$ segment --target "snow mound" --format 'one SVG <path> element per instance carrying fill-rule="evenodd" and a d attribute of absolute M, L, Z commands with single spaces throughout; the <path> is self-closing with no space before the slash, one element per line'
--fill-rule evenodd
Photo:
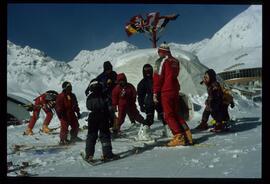
<path fill-rule="evenodd" d="M 205 91 L 205 88 L 199 84 L 204 74 L 207 69 L 207 67 L 201 64 L 196 56 L 190 52 L 178 49 L 171 49 L 172 55 L 177 58 L 180 62 L 180 71 L 179 80 L 181 87 L 181 91 L 186 94 L 198 94 L 202 95 Z M 140 50 L 133 51 L 122 55 L 115 59 L 118 61 L 115 65 L 115 69 L 117 73 L 125 72 L 128 81 L 132 81 L 132 84 L 136 86 L 143 77 L 142 72 L 142 68 L 144 64 L 148 63 L 154 66 L 155 62 L 158 58 L 157 49 L 138 49 Z"/>

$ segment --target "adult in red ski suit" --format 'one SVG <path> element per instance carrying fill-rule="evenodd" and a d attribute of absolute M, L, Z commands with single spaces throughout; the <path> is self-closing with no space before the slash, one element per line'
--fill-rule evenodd
<path fill-rule="evenodd" d="M 177 78 L 180 70 L 180 64 L 178 60 L 171 55 L 170 49 L 167 44 L 164 43 L 159 47 L 158 52 L 160 58 L 156 61 L 155 66 L 153 80 L 153 94 L 154 92 L 153 98 L 154 102 L 158 103 L 157 95 L 160 91 L 161 95 L 161 101 L 164 113 L 164 118 L 173 133 L 174 137 L 168 144 L 168 146 L 174 146 L 181 145 L 192 144 L 192 138 L 190 130 L 184 119 L 178 114 L 179 110 L 179 95 L 180 85 Z"/>
<path fill-rule="evenodd" d="M 135 87 L 130 83 L 128 83 L 126 77 L 124 73 L 121 73 L 117 75 L 117 84 L 113 90 L 112 93 L 112 105 L 116 112 L 116 110 L 118 106 L 118 117 L 117 128 L 119 132 L 121 126 L 124 122 L 127 113 L 129 115 L 130 119 L 133 119 L 138 122 L 142 124 L 146 123 L 145 122 L 143 117 L 138 111 L 135 103 L 137 94 Z"/>
<path fill-rule="evenodd" d="M 33 135 L 33 134 L 32 130 L 35 125 L 36 122 L 39 117 L 40 112 L 41 108 L 46 114 L 45 121 L 44 119 L 42 130 L 44 133 L 48 133 L 51 131 L 48 127 L 49 124 L 53 116 L 52 108 L 53 109 L 55 105 L 56 96 L 59 94 L 56 91 L 50 90 L 48 91 L 36 98 L 34 100 L 33 110 L 33 114 L 30 120 L 27 128 L 25 132 L 26 135 Z"/>
<path fill-rule="evenodd" d="M 79 126 L 78 120 L 80 117 L 80 110 L 78 104 L 77 99 L 74 93 L 72 93 L 72 87 L 70 82 L 65 81 L 62 85 L 63 91 L 57 96 L 56 103 L 56 112 L 60 121 L 61 125 L 60 134 L 60 144 L 67 144 L 70 142 L 78 141 L 81 139 L 77 137 Z M 68 128 L 69 124 L 71 126 L 71 130 L 70 133 L 71 137 L 69 141 L 67 140 Z M 77 116 L 75 114 L 76 112 Z"/>

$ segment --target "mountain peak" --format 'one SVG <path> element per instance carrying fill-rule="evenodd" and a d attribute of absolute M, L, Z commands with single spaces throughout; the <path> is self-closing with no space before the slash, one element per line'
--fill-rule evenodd
<path fill-rule="evenodd" d="M 262 10 L 261 6 L 255 5 L 250 7 L 238 15 L 225 25 L 215 34 L 204 48 L 197 53 L 203 63 L 203 58 L 208 58 L 210 52 L 212 57 L 216 57 L 228 52 L 239 49 L 255 47 L 262 47 Z"/>

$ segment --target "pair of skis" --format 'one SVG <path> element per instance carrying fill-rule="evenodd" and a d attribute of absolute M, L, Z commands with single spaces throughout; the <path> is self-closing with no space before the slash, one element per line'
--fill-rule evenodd
<path fill-rule="evenodd" d="M 12 144 L 11 151 L 12 149 L 11 153 L 7 153 L 9 154 L 7 155 L 14 154 L 21 152 L 34 151 L 39 152 L 50 151 L 50 150 L 52 151 L 58 149 L 64 149 L 68 148 L 72 145 L 74 144 L 61 145 L 57 144 L 45 145 L 47 144 L 43 145 L 35 145 L 19 144 L 14 144 L 13 146 Z"/>
<path fill-rule="evenodd" d="M 140 145 L 132 146 L 134 147 L 126 151 L 121 152 L 116 154 L 117 157 L 111 159 L 107 159 L 105 160 L 101 158 L 97 159 L 94 159 L 90 161 L 85 159 L 85 154 L 86 153 L 82 152 L 80 154 L 83 160 L 90 164 L 90 165 L 95 166 L 110 162 L 126 158 L 127 157 L 134 155 L 139 154 L 148 150 L 155 149 L 153 148 L 157 146 L 161 146 L 166 145 L 164 144 L 168 142 L 166 141 L 160 141 L 156 142 L 150 141 L 142 142 L 141 141 Z"/>
<path fill-rule="evenodd" d="M 139 142 L 139 144 L 132 146 L 134 147 L 124 152 L 116 153 L 117 157 L 111 159 L 105 160 L 101 158 L 97 159 L 94 159 L 90 161 L 85 159 L 85 153 L 83 152 L 80 153 L 81 156 L 84 161 L 93 166 L 101 165 L 107 163 L 118 160 L 123 159 L 130 156 L 135 155 L 142 153 L 146 151 L 152 150 L 157 147 L 165 147 L 170 148 L 172 147 L 168 147 L 167 144 L 169 140 L 170 139 L 166 138 L 158 141 L 143 141 Z M 204 148 L 215 146 L 215 144 L 205 143 L 201 143 L 204 141 L 199 138 L 197 139 L 193 139 L 194 143 L 193 145 L 182 146 L 185 147 Z"/>
<path fill-rule="evenodd" d="M 36 176 L 36 174 L 31 174 L 24 169 L 26 169 L 30 167 L 35 167 L 39 165 L 40 164 L 36 163 L 23 162 L 20 164 L 13 164 L 12 162 L 8 162 L 7 165 L 7 173 L 10 173 L 15 172 L 17 176 Z"/>
<path fill-rule="evenodd" d="M 93 166 L 97 166 L 102 164 L 114 161 L 122 159 L 134 154 L 136 154 L 138 150 L 134 147 L 133 149 L 127 150 L 127 151 L 116 154 L 114 155 L 117 155 L 113 158 L 109 159 L 105 159 L 101 158 L 97 159 L 87 160 L 85 157 L 85 153 L 83 152 L 80 153 L 81 156 L 84 161 Z"/>

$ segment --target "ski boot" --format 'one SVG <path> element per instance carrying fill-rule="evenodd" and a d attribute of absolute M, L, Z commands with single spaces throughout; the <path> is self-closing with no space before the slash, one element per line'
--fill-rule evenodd
<path fill-rule="evenodd" d="M 182 145 L 183 146 L 187 145 L 185 144 L 185 140 L 184 135 L 179 133 L 179 134 L 174 135 L 173 139 L 168 143 L 167 144 L 168 147 L 173 147 Z"/>
<path fill-rule="evenodd" d="M 33 135 L 33 132 L 31 128 L 27 127 L 28 128 L 24 131 L 23 135 Z"/>
<path fill-rule="evenodd" d="M 48 129 L 48 125 L 43 125 L 42 128 L 41 132 L 42 131 L 44 133 L 48 134 L 52 131 L 49 127 Z"/>
<path fill-rule="evenodd" d="M 62 140 L 60 140 L 59 145 L 69 145 L 70 143 L 70 141 L 66 139 Z"/>
<path fill-rule="evenodd" d="M 92 155 L 91 155 L 87 157 L 86 155 L 85 160 L 88 162 L 93 162 L 94 160 Z"/>
<path fill-rule="evenodd" d="M 146 125 L 144 125 L 142 124 L 139 130 L 137 140 L 140 141 L 152 141 L 153 139 L 150 135 L 150 127 Z"/>
<path fill-rule="evenodd" d="M 218 133 L 223 132 L 225 127 L 223 123 L 221 122 L 216 122 L 216 124 L 215 124 L 213 129 L 210 131 L 213 132 Z"/>
<path fill-rule="evenodd" d="M 190 129 L 189 129 L 184 132 L 185 134 L 186 141 L 186 145 L 193 145 L 194 143 L 193 142 L 192 135 Z"/>
<path fill-rule="evenodd" d="M 207 122 L 201 121 L 199 125 L 196 127 L 195 128 L 195 129 L 200 131 L 207 130 L 209 128 Z"/>
<path fill-rule="evenodd" d="M 72 136 L 70 139 L 70 142 L 73 143 L 78 142 L 82 142 L 84 140 L 76 136 Z"/>
<path fill-rule="evenodd" d="M 104 161 L 115 160 L 120 158 L 120 156 L 113 153 L 112 153 L 108 155 L 103 155 L 101 156 L 101 160 Z"/>
<path fill-rule="evenodd" d="M 121 136 L 121 131 L 118 129 L 113 128 L 112 130 L 111 137 L 113 139 L 120 138 Z"/>

